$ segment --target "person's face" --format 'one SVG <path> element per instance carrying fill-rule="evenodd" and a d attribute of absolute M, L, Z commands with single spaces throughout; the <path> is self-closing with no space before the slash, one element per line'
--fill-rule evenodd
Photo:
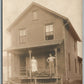
<path fill-rule="evenodd" d="M 53 55 L 49 54 L 50 57 Z"/>
<path fill-rule="evenodd" d="M 35 59 L 35 57 L 32 57 L 32 59 Z"/>

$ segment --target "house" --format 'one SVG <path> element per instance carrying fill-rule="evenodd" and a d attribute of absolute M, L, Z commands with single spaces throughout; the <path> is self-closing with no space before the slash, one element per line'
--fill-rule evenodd
<path fill-rule="evenodd" d="M 82 68 L 82 58 L 80 58 L 77 54 L 77 41 L 81 41 L 78 35 L 74 29 L 69 19 L 53 11 L 34 2 L 16 19 L 16 20 L 8 29 L 11 35 L 11 39 L 12 43 L 11 47 L 8 50 L 7 48 L 8 56 L 11 54 L 11 77 L 7 79 L 9 79 L 9 84 L 31 84 L 29 83 L 36 84 L 67 84 L 73 81 L 80 80 L 82 80 L 82 76 L 81 72 Z M 32 57 L 34 57 L 37 63 L 36 68 L 37 66 L 36 71 L 33 75 L 31 63 Z M 50 69 L 49 64 L 47 61 L 49 57 L 50 53 L 54 58 L 54 62 L 53 60 L 52 64 L 51 68 Z M 52 67 L 53 66 L 53 70 L 51 69 Z M 53 65 L 54 64 L 54 67 Z"/>

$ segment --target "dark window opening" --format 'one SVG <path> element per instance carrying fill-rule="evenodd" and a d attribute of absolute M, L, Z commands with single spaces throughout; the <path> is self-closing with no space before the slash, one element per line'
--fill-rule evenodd
<path fill-rule="evenodd" d="M 68 55 L 68 59 L 69 67 L 69 71 L 71 71 L 71 67 L 70 56 L 70 52 Z"/>
<path fill-rule="evenodd" d="M 63 22 L 64 24 L 66 29 L 68 30 L 70 26 L 69 25 L 68 20 L 64 19 L 63 18 Z"/>
<path fill-rule="evenodd" d="M 80 61 L 79 64 L 79 74 L 81 72 L 80 67 L 81 69 L 80 65 Z"/>
<path fill-rule="evenodd" d="M 63 23 L 66 24 L 67 22 L 67 20 L 63 19 Z"/>
<path fill-rule="evenodd" d="M 77 69 L 76 60 L 75 58 L 75 73 L 77 73 Z"/>
<path fill-rule="evenodd" d="M 26 56 L 22 55 L 24 56 L 20 56 L 20 75 L 26 75 L 25 71 L 26 73 Z"/>
<path fill-rule="evenodd" d="M 76 51 L 76 42 L 74 40 L 74 51 Z"/>
<path fill-rule="evenodd" d="M 81 75 L 82 71 L 82 64 L 83 63 L 79 62 L 79 72 Z"/>
<path fill-rule="evenodd" d="M 69 25 L 68 22 L 65 26 L 67 30 L 69 29 Z"/>

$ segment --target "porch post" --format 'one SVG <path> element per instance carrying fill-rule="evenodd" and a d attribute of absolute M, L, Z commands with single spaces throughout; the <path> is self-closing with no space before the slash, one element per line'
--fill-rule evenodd
<path fill-rule="evenodd" d="M 57 59 L 57 48 L 55 48 L 54 51 L 55 51 L 55 55 L 56 65 L 56 76 L 58 76 L 58 70 L 57 66 L 58 68 Z"/>
<path fill-rule="evenodd" d="M 7 72 L 8 84 L 9 84 L 9 52 L 7 52 Z"/>
<path fill-rule="evenodd" d="M 37 79 L 33 79 L 35 80 L 35 84 L 37 84 Z"/>
<path fill-rule="evenodd" d="M 30 63 L 29 67 L 30 65 L 30 78 L 31 76 L 31 55 L 32 51 L 30 49 L 29 52 Z"/>
<path fill-rule="evenodd" d="M 57 58 L 57 48 L 54 49 L 55 53 L 56 65 L 56 76 L 58 76 L 58 69 Z M 57 84 L 58 84 L 58 77 L 56 83 Z"/>

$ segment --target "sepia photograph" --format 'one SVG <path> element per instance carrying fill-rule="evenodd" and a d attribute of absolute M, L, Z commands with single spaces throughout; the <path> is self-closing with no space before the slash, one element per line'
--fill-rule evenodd
<path fill-rule="evenodd" d="M 2 67 L 3 69 L 2 73 L 3 77 L 3 84 L 83 84 L 83 69 L 82 71 L 83 64 L 82 45 L 83 41 L 82 36 L 82 24 L 83 26 L 82 17 L 83 19 L 82 14 L 83 13 L 82 6 L 82 0 L 2 0 L 3 4 L 2 11 L 3 9 L 3 54 L 2 58 L 3 63 Z"/>

